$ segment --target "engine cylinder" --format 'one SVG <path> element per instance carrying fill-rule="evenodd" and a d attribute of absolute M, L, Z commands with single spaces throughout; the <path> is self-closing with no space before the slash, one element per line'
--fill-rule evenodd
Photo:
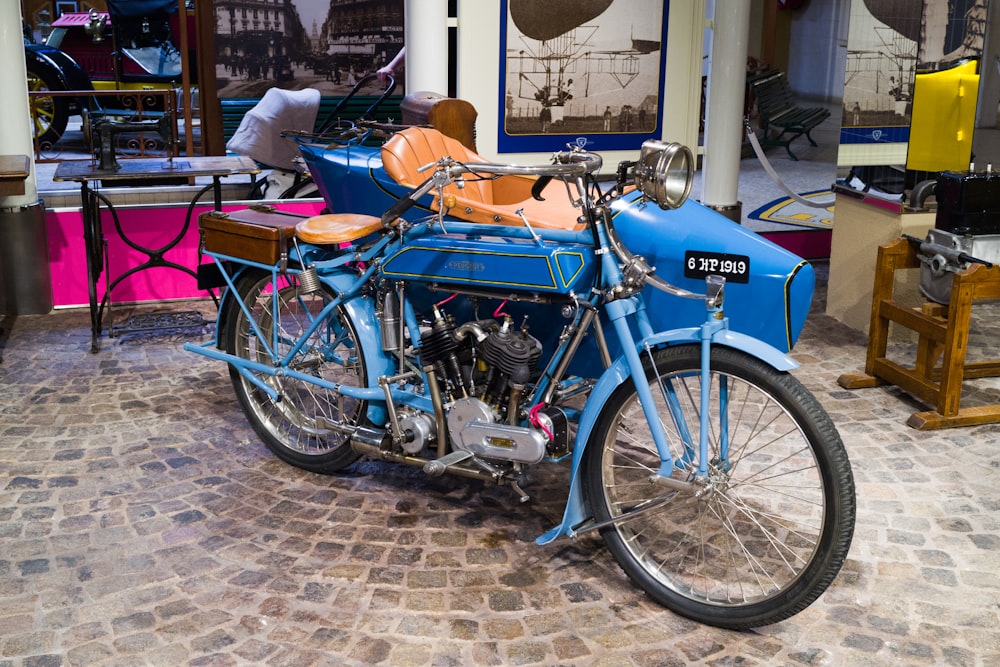
<path fill-rule="evenodd" d="M 515 331 L 502 329 L 491 333 L 480 345 L 480 354 L 487 363 L 508 377 L 514 384 L 525 384 L 530 380 L 542 352 L 542 345 L 538 340 L 523 330 Z"/>

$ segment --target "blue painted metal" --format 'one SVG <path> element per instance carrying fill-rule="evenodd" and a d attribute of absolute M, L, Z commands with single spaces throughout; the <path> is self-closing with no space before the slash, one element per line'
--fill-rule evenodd
<path fill-rule="evenodd" d="M 704 292 L 704 280 L 684 276 L 684 255 L 689 251 L 748 256 L 751 263 L 747 284 L 731 282 L 726 286 L 726 318 L 706 317 L 705 300 L 677 297 L 646 287 L 642 297 L 613 300 L 603 305 L 600 319 L 618 334 L 607 338 L 614 363 L 603 371 L 593 345 L 581 347 L 569 370 L 584 377 L 598 378 L 579 417 L 571 465 L 570 491 L 562 522 L 536 540 L 541 543 L 572 534 L 589 515 L 579 477 L 581 461 L 598 418 L 614 391 L 635 377 L 645 407 L 654 405 L 642 369 L 641 356 L 646 349 L 685 344 L 729 346 L 758 358 L 785 372 L 797 366 L 787 355 L 801 331 L 809 309 L 815 281 L 813 269 L 805 261 L 691 200 L 672 212 L 647 204 L 634 192 L 612 204 L 614 228 L 632 253 L 644 256 L 663 280 L 696 293 Z M 540 243 L 524 228 L 469 223 L 446 218 L 443 229 L 431 220 L 416 227 L 392 247 L 367 252 L 362 261 L 385 257 L 378 270 L 385 277 L 407 281 L 406 322 L 416 346 L 420 345 L 416 313 L 443 297 L 429 288 L 431 284 L 502 293 L 531 292 L 561 298 L 571 293 L 589 299 L 594 287 L 618 284 L 621 275 L 617 260 L 607 253 L 597 257 L 590 232 L 539 230 Z M 331 211 L 379 215 L 408 192 L 384 173 L 378 148 L 359 146 L 327 148 L 301 145 L 304 158 Z M 395 373 L 395 359 L 383 352 L 373 299 L 355 295 L 342 301 L 363 342 L 370 387 L 352 392 L 371 401 L 369 415 L 377 425 L 385 422 L 384 398 L 373 393 L 378 376 Z M 565 321 L 551 316 L 552 306 L 520 303 L 504 307 L 533 317 L 532 334 L 540 339 L 546 352 L 553 352 Z M 322 279 L 341 297 L 354 294 L 365 280 L 345 265 L 346 255 L 323 263 Z M 655 413 L 647 408 L 650 425 L 662 459 L 661 472 L 668 475 L 674 463 Z M 431 411 L 427 397 L 395 386 L 393 401 Z M 447 306 L 458 322 L 467 319 L 468 300 L 456 299 Z M 413 221 L 432 212 L 429 194 L 406 217 Z M 702 428 L 700 465 L 704 467 L 707 429 Z M 607 243 L 604 228 L 596 227 L 600 242 Z M 374 263 L 362 275 L 370 275 Z"/>
<path fill-rule="evenodd" d="M 434 282 L 491 289 L 519 289 L 566 294 L 588 289 L 593 282 L 595 269 L 593 246 L 546 243 L 540 245 L 530 240 L 489 236 L 471 238 L 465 235 L 441 234 L 416 239 L 402 247 L 385 261 L 382 272 L 386 277 L 421 282 Z"/>
<path fill-rule="evenodd" d="M 624 383 L 632 381 L 633 376 L 627 359 L 623 354 L 601 376 L 591 391 L 578 423 L 571 465 L 570 488 L 562 522 L 537 538 L 535 543 L 546 544 L 560 537 L 575 535 L 575 531 L 589 516 L 589 510 L 583 495 L 579 471 L 585 450 L 591 438 L 596 422 L 612 394 Z M 797 363 L 781 351 L 747 335 L 727 329 L 724 320 L 720 326 L 710 333 L 711 345 L 730 347 L 744 352 L 762 360 L 779 370 L 788 371 L 798 367 Z M 702 326 L 683 329 L 660 332 L 638 342 L 636 350 L 654 349 L 668 345 L 691 344 L 702 345 Z M 637 385 L 646 385 L 644 377 Z M 661 474 L 669 474 L 669 468 L 665 471 L 661 469 Z M 704 302 L 699 302 L 704 313 Z"/>
<path fill-rule="evenodd" d="M 643 256 L 665 281 L 694 292 L 703 292 L 703 280 L 684 277 L 684 254 L 689 250 L 751 256 L 750 278 L 747 284 L 727 283 L 727 313 L 732 329 L 760 339 L 783 351 L 790 351 L 801 332 L 810 307 L 815 283 L 814 269 L 804 260 L 723 216 L 689 199 L 680 209 L 668 211 L 644 202 L 637 191 L 617 200 L 612 206 L 616 231 L 623 242 L 634 254 Z M 301 150 L 326 202 L 332 211 L 357 212 L 379 215 L 407 192 L 384 172 L 378 148 L 361 146 L 327 149 L 302 145 Z M 702 301 L 672 296 L 649 287 L 643 292 L 652 327 L 657 330 L 700 325 L 705 314 Z M 428 194 L 413 215 L 430 212 L 431 198 Z M 456 228 L 450 223 L 446 230 L 455 234 Z M 521 228 L 507 228 L 505 235 Z"/>

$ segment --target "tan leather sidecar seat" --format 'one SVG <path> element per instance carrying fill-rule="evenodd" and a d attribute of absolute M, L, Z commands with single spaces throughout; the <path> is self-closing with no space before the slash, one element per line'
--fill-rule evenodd
<path fill-rule="evenodd" d="M 445 193 L 456 197 L 457 203 L 449 213 L 455 217 L 472 222 L 510 225 L 523 227 L 524 223 L 515 212 L 521 208 L 532 227 L 571 230 L 582 228 L 577 219 L 580 213 L 570 202 L 564 183 L 558 180 L 551 181 L 543 192 L 544 201 L 538 201 L 531 196 L 531 188 L 535 181 L 532 177 L 508 175 L 492 180 L 477 180 L 473 174 L 467 174 L 464 188 L 459 189 L 454 183 L 446 187 Z M 415 187 L 431 176 L 431 171 L 417 172 L 418 168 L 448 155 L 459 162 L 488 162 L 460 142 L 431 128 L 411 127 L 394 134 L 382 147 L 381 154 L 384 169 L 396 182 L 408 187 Z M 437 209 L 438 203 L 436 197 L 431 207 Z"/>

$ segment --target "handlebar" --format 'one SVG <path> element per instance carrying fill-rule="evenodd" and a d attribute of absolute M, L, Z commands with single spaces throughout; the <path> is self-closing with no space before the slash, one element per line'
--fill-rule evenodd
<path fill-rule="evenodd" d="M 599 170 L 603 163 L 601 156 L 595 153 L 571 151 L 563 151 L 553 155 L 553 164 L 543 165 L 524 165 L 493 163 L 453 163 L 448 168 L 455 175 L 462 173 L 471 173 L 505 175 L 518 175 L 556 178 L 579 177 Z"/>

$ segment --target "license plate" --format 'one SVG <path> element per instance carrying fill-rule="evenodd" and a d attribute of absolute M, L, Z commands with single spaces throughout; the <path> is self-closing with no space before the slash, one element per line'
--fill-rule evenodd
<path fill-rule="evenodd" d="M 724 277 L 727 282 L 740 283 L 748 283 L 750 275 L 750 260 L 748 256 L 741 255 L 692 250 L 685 252 L 684 267 L 684 274 L 686 278 L 703 279 L 709 275 L 719 275 Z"/>

